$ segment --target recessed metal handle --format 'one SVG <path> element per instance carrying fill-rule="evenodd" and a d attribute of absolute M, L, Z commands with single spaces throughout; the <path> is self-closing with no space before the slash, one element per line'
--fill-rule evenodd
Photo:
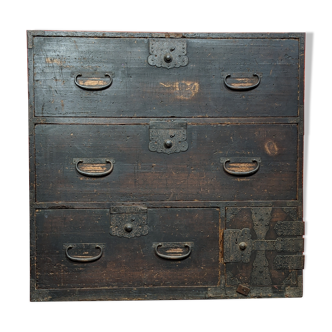
<path fill-rule="evenodd" d="M 81 159 L 76 161 L 75 166 L 77 172 L 85 176 L 92 177 L 102 177 L 107 175 L 111 173 L 113 169 L 114 165 L 113 161 L 108 159 L 105 160 L 106 163 L 110 163 L 111 165 L 109 169 L 107 171 L 103 172 L 96 172 L 90 173 L 92 172 L 86 172 L 79 169 L 78 165 L 81 163 L 83 163 L 83 160 Z"/>
<path fill-rule="evenodd" d="M 73 261 L 78 262 L 92 262 L 97 260 L 102 256 L 103 252 L 103 246 L 99 245 L 96 245 L 95 247 L 96 249 L 100 249 L 100 253 L 96 256 L 92 257 L 76 257 L 70 256 L 68 252 L 70 248 L 71 249 L 74 248 L 74 245 L 67 245 L 65 251 L 67 258 L 68 258 Z"/>
<path fill-rule="evenodd" d="M 231 77 L 231 74 L 227 74 L 224 78 L 224 83 L 229 89 L 236 90 L 248 90 L 256 88 L 259 84 L 260 84 L 261 80 L 260 76 L 255 73 L 254 72 L 253 77 L 257 77 L 258 79 L 257 83 L 253 84 L 255 85 L 246 86 L 248 85 L 241 86 L 237 86 L 229 85 L 226 80 L 227 80 L 227 78 Z"/>
<path fill-rule="evenodd" d="M 172 260 L 179 260 L 187 258 L 190 255 L 192 251 L 192 243 L 155 243 L 154 246 L 155 251 L 156 255 L 162 258 Z M 169 255 L 161 254 L 158 250 L 159 248 L 163 246 L 168 247 L 172 247 L 172 248 L 181 246 L 182 245 L 186 248 L 188 248 L 188 252 L 186 254 L 182 255 Z"/>
<path fill-rule="evenodd" d="M 105 77 L 107 77 L 111 80 L 105 85 L 83 85 L 79 83 L 78 84 L 77 78 L 82 76 L 82 74 L 80 74 L 76 75 L 75 80 L 75 84 L 82 89 L 89 90 L 94 90 L 94 91 L 98 90 L 102 90 L 106 89 L 111 86 L 113 80 L 110 74 L 106 73 L 105 72 Z"/>
<path fill-rule="evenodd" d="M 250 160 L 246 161 L 248 160 L 244 160 L 248 158 L 241 158 L 241 162 L 245 163 L 250 162 L 257 163 L 257 165 L 253 170 L 241 172 L 233 171 L 227 168 L 227 163 L 231 162 L 231 159 L 221 158 L 221 163 L 223 163 L 223 165 L 224 171 L 228 173 L 229 174 L 237 176 L 244 176 L 251 175 L 255 173 L 259 170 L 260 166 L 260 162 L 261 162 L 260 158 L 251 158 Z M 235 160 L 236 159 L 237 159 L 239 158 L 234 158 L 234 159 L 235 162 L 239 162 Z"/>

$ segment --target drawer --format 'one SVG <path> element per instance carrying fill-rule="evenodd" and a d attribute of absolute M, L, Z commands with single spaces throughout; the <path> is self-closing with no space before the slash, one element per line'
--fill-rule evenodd
<path fill-rule="evenodd" d="M 219 281 L 219 210 L 210 208 L 159 208 L 147 209 L 143 207 L 118 208 L 114 206 L 111 210 L 105 209 L 88 210 L 90 209 L 36 210 L 36 288 L 43 289 L 129 287 L 178 286 L 204 286 L 217 285 Z M 124 229 L 129 223 L 133 230 L 127 233 Z"/>
<path fill-rule="evenodd" d="M 35 128 L 36 173 L 36 202 L 111 202 L 180 201 L 296 200 L 297 194 L 297 124 L 235 124 L 201 125 L 189 124 L 184 128 L 185 140 L 181 144 L 187 144 L 184 151 L 170 153 L 156 152 L 152 145 L 160 136 L 162 143 L 165 138 L 163 130 L 151 133 L 151 125 L 72 125 L 38 124 Z M 95 172 L 101 176 L 93 176 Z"/>
<path fill-rule="evenodd" d="M 166 43 L 164 47 L 172 49 L 179 46 L 175 42 L 183 41 L 186 46 L 187 65 L 169 69 L 148 64 L 152 38 L 92 38 L 70 37 L 34 37 L 34 96 L 36 116 L 87 117 L 239 117 L 298 116 L 299 56 L 299 39 L 256 38 L 250 39 L 174 39 L 157 39 L 157 42 Z M 261 84 L 255 87 L 259 79 Z M 242 90 L 249 87 L 253 89 Z"/>

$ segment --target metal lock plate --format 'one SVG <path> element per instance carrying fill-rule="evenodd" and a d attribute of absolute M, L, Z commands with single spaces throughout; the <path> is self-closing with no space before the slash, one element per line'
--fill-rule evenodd
<path fill-rule="evenodd" d="M 187 51 L 186 42 L 185 40 L 167 39 L 163 39 L 159 40 L 155 39 L 149 40 L 149 49 L 150 55 L 148 58 L 148 62 L 151 66 L 162 67 L 169 69 L 175 67 L 186 66 L 188 63 L 188 58 L 186 55 Z"/>
<path fill-rule="evenodd" d="M 147 235 L 149 231 L 147 220 L 147 208 L 143 206 L 117 206 L 111 208 L 110 212 L 111 216 L 110 230 L 110 234 L 114 236 L 129 238 L 137 237 Z"/>
<path fill-rule="evenodd" d="M 170 121 L 172 122 L 154 121 L 150 121 L 150 136 L 149 151 L 169 154 L 177 152 L 185 152 L 188 148 L 186 129 L 187 125 L 184 121 Z"/>
<path fill-rule="evenodd" d="M 251 257 L 252 251 L 256 251 L 256 257 L 253 263 L 253 279 L 258 280 L 264 276 L 264 282 L 269 282 L 270 279 L 267 276 L 269 269 L 267 260 L 265 255 L 265 251 L 275 251 L 279 254 L 274 258 L 274 268 L 278 270 L 281 269 L 303 269 L 304 261 L 304 256 L 301 255 L 304 249 L 304 240 L 302 236 L 304 233 L 304 223 L 300 221 L 280 221 L 275 224 L 274 229 L 278 236 L 288 236 L 286 237 L 278 237 L 274 240 L 266 240 L 265 237 L 269 227 L 271 216 L 271 208 L 252 208 L 252 214 L 254 225 L 254 230 L 258 238 L 252 241 L 249 228 L 245 228 L 241 230 L 237 229 L 226 229 L 224 232 L 224 263 L 234 263 L 239 262 L 248 263 Z"/>
<path fill-rule="evenodd" d="M 239 262 L 248 263 L 250 260 L 252 248 L 252 242 L 251 238 L 250 229 L 246 228 L 241 230 L 233 229 L 226 229 L 224 232 L 224 263 L 231 262 Z"/>

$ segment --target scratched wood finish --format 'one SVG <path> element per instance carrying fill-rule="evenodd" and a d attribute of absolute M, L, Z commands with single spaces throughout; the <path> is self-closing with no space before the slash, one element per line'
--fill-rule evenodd
<path fill-rule="evenodd" d="M 148 38 L 46 38 L 36 37 L 34 43 L 35 115 L 41 116 L 126 117 L 197 117 L 207 116 L 214 117 L 269 116 L 297 116 L 298 90 L 298 41 L 294 39 L 201 39 L 187 40 L 187 55 L 190 61 L 187 66 L 174 69 L 157 68 L 148 64 L 149 48 Z M 111 87 L 102 91 L 90 91 L 82 90 L 73 83 L 77 73 L 88 72 L 113 73 L 113 82 Z M 232 77 L 228 79 L 230 84 L 234 83 L 233 77 L 242 77 L 251 79 L 255 72 L 262 76 L 261 84 L 251 91 L 233 91 L 224 86 L 223 79 L 229 73 Z"/>
<path fill-rule="evenodd" d="M 29 133 L 30 155 L 30 268 L 31 301 L 202 299 L 278 297 L 302 297 L 303 239 L 303 172 L 304 66 L 305 33 L 239 33 L 158 33 L 51 31 L 28 31 Z M 149 151 L 151 121 L 180 121 L 186 123 L 187 151 L 168 154 Z M 177 68 L 158 68 L 148 64 L 149 42 L 152 38 L 161 41 L 186 40 L 188 65 Z M 130 238 L 115 236 L 111 227 L 116 209 L 137 209 L 137 205 L 147 210 L 148 234 L 132 237 L 121 231 Z M 100 251 L 96 245 L 102 245 L 102 257 L 90 262 L 76 262 L 66 256 L 66 247 L 71 244 L 77 245 L 67 251 L 74 259 L 97 257 Z M 182 256 L 189 252 L 184 243 L 192 243 L 192 251 L 188 257 L 174 260 L 162 258 L 155 252 L 157 243 L 165 243 L 157 249 L 160 255 Z M 221 158 L 227 161 L 227 172 L 245 173 L 255 170 L 258 164 L 249 159 L 260 158 L 259 170 L 251 175 L 231 175 L 224 170 Z M 114 161 L 112 172 L 104 177 L 93 177 L 112 168 L 106 159 Z M 237 91 L 231 88 L 255 86 L 258 80 L 259 74 L 260 84 L 254 89 Z M 136 224 L 141 216 L 128 214 L 129 221 Z M 279 222 L 284 222 L 281 233 L 275 228 Z M 87 160 L 78 165 L 79 173 L 73 160 Z M 98 87 L 104 90 L 89 90 Z"/>
<path fill-rule="evenodd" d="M 108 125 L 36 125 L 36 138 L 37 202 L 85 202 L 132 201 L 141 202 L 148 201 L 181 200 L 188 201 L 199 200 L 203 201 L 236 200 L 296 199 L 297 184 L 296 180 L 297 166 L 296 149 L 297 125 L 227 125 L 187 126 L 187 140 L 190 148 L 185 152 L 175 153 L 170 155 L 149 151 L 149 126 L 137 125 L 116 126 Z M 100 178 L 93 178 L 80 175 L 75 169 L 73 158 L 115 158 L 114 169 L 110 175 Z M 261 166 L 257 173 L 249 177 L 235 176 L 225 173 L 219 157 L 239 157 L 261 157 Z"/>
<path fill-rule="evenodd" d="M 41 289 L 119 287 L 192 286 L 217 286 L 219 278 L 219 209 L 148 209 L 148 221 L 149 231 L 147 235 L 129 239 L 122 237 L 113 236 L 109 235 L 110 219 L 110 210 L 85 210 L 79 209 L 49 210 L 37 210 L 36 215 L 37 245 L 36 250 L 37 288 Z M 87 263 L 74 262 L 67 258 L 63 247 L 63 243 L 101 243 L 105 245 L 104 252 L 101 258 L 95 262 Z M 193 242 L 193 247 L 190 256 L 183 260 L 170 260 L 161 258 L 156 255 L 153 246 L 153 242 Z M 88 255 L 96 255 L 97 251 L 91 251 Z M 204 220 L 204 225 L 199 221 Z"/>

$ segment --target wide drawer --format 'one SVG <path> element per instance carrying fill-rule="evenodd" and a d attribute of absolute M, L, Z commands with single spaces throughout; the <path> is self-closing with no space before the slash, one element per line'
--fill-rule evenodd
<path fill-rule="evenodd" d="M 271 38 L 251 39 L 177 39 L 186 43 L 187 65 L 176 68 L 159 68 L 148 63 L 150 38 L 89 38 L 67 37 L 34 37 L 34 96 L 36 116 L 44 116 L 115 117 L 196 117 L 200 116 L 219 117 L 272 116 L 298 116 L 299 54 L 299 39 L 275 39 Z M 255 88 L 247 90 L 238 89 L 257 85 L 258 79 L 261 83 Z M 172 40 L 168 39 L 169 45 L 172 50 Z M 99 86 L 103 90 L 95 90 Z"/>
<path fill-rule="evenodd" d="M 118 208 L 114 207 L 110 210 L 87 210 L 83 209 L 47 210 L 36 210 L 36 287 L 40 289 L 125 287 L 182 286 L 204 286 L 217 285 L 219 281 L 219 210 L 210 208 L 164 208 L 146 209 L 142 207 Z M 130 223 L 133 231 L 129 232 L 124 230 Z"/>
<path fill-rule="evenodd" d="M 213 125 L 187 125 L 186 138 L 187 150 L 169 154 L 149 150 L 151 141 L 149 125 L 66 125 L 40 124 L 35 127 L 36 173 L 36 201 L 41 202 L 113 202 L 130 201 L 134 202 L 155 201 L 202 201 L 271 200 L 296 200 L 297 184 L 297 124 L 275 124 L 257 125 L 253 124 Z M 92 172 L 96 172 L 104 176 L 93 176 Z"/>

